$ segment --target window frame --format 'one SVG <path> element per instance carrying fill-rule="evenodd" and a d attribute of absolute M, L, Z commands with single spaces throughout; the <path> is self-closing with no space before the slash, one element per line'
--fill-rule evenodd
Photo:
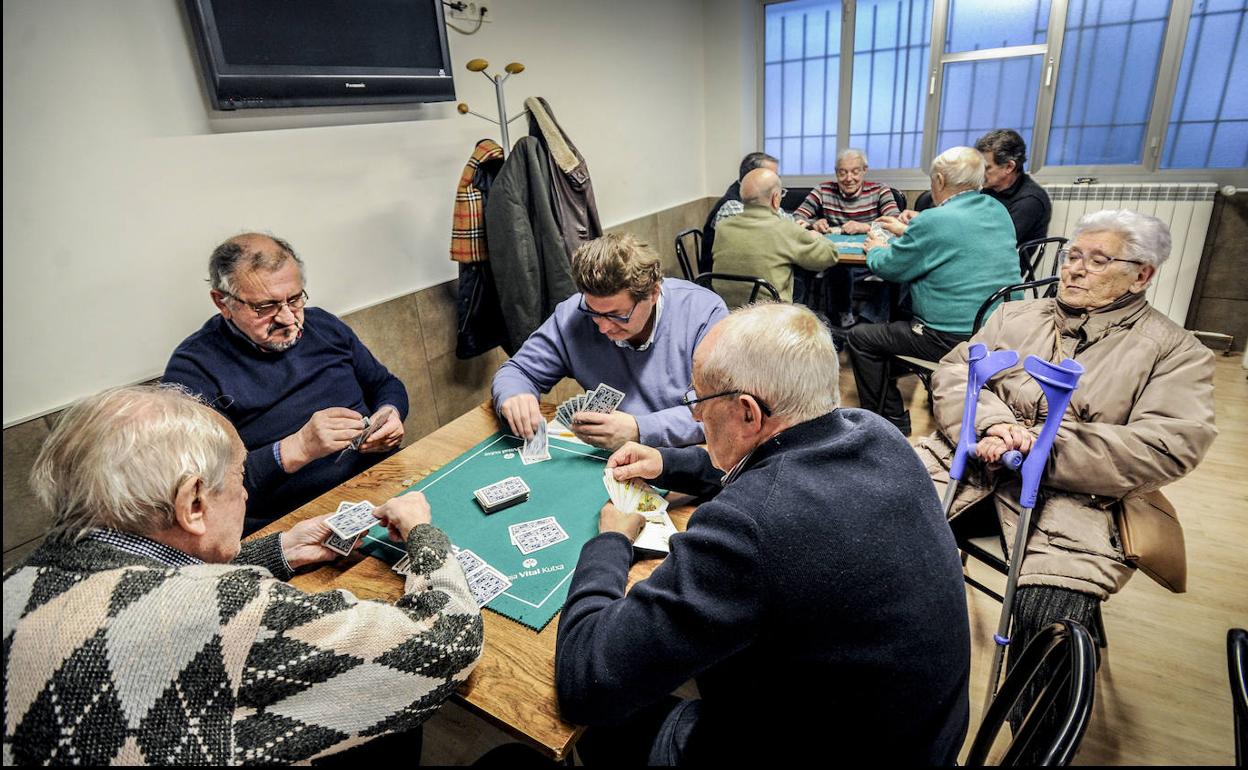
<path fill-rule="evenodd" d="M 927 88 L 919 169 L 872 169 L 871 179 L 902 189 L 926 189 L 931 161 L 942 148 L 935 147 L 946 65 L 960 61 L 991 60 L 1041 54 L 1043 75 L 1038 89 L 1032 140 L 1028 147 L 1027 171 L 1041 183 L 1069 183 L 1088 176 L 1102 183 L 1210 182 L 1248 188 L 1248 168 L 1160 168 L 1160 160 L 1165 147 L 1194 0 L 1171 0 L 1140 161 L 1131 164 L 1047 165 L 1046 160 L 1059 81 L 1069 0 L 1052 0 L 1046 43 L 949 54 L 945 52 L 950 0 L 933 0 Z M 838 153 L 849 146 L 852 100 L 854 61 L 853 50 L 858 0 L 842 0 L 839 81 L 842 97 L 838 102 L 836 145 Z M 755 17 L 756 95 L 756 142 L 761 148 L 765 140 L 765 82 L 766 6 L 788 3 L 794 0 L 757 0 Z M 785 177 L 789 187 L 815 186 L 829 177 L 791 174 Z"/>

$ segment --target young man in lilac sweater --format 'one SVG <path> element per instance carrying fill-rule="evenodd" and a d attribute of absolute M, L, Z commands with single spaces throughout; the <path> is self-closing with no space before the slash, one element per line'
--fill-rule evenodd
<path fill-rule="evenodd" d="M 584 245 L 572 257 L 571 268 L 579 293 L 563 301 L 511 359 L 500 368 L 492 383 L 493 403 L 514 434 L 528 439 L 543 420 L 537 397 L 551 389 L 566 375 L 588 390 L 604 383 L 626 394 L 618 409 L 610 414 L 579 412 L 570 427 L 582 441 L 612 450 L 631 440 L 654 446 L 685 446 L 703 441 L 702 428 L 680 402 L 692 379 L 692 352 L 713 325 L 728 314 L 723 301 L 711 291 L 682 280 L 662 277 L 661 258 L 648 246 L 630 234 L 608 234 Z"/>

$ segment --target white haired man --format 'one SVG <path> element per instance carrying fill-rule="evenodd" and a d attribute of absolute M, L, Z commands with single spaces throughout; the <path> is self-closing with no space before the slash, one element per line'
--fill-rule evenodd
<path fill-rule="evenodd" d="M 969 633 L 959 560 L 932 485 L 907 442 L 877 416 L 863 410 L 837 409 L 837 360 L 830 332 L 808 308 L 768 303 L 739 309 L 712 329 L 696 351 L 692 386 L 683 400 L 705 427 L 707 447 L 662 450 L 628 443 L 607 461 L 617 479 L 645 478 L 682 491 L 718 494 L 695 511 L 685 532 L 670 539 L 671 553 L 652 575 L 625 594 L 632 546 L 644 520 L 607 504 L 600 513 L 600 534 L 583 547 L 560 622 L 556 654 L 556 683 L 563 717 L 591 728 L 578 748 L 589 765 L 597 759 L 623 765 L 793 763 L 825 757 L 829 746 L 851 762 L 949 764 L 957 757 L 968 723 Z M 666 694 L 695 676 L 702 699 L 682 702 Z M 801 696 L 781 691 L 785 683 L 800 682 Z"/>
<path fill-rule="evenodd" d="M 953 147 L 934 159 L 931 171 L 931 192 L 937 206 L 914 219 L 890 245 L 870 236 L 864 244 L 869 269 L 886 280 L 908 284 L 912 299 L 914 319 L 855 326 L 849 333 L 847 342 L 861 406 L 879 412 L 905 435 L 910 434 L 910 420 L 895 383 L 887 376 L 890 357 L 901 354 L 935 361 L 971 334 L 975 316 L 982 303 L 996 290 L 1021 281 L 1012 220 L 1002 203 L 978 193 L 984 181 L 984 164 L 980 154 L 970 147 Z"/>
<path fill-rule="evenodd" d="M 344 590 L 309 595 L 284 582 L 299 567 L 337 556 L 321 544 L 329 532 L 322 516 L 300 522 L 289 530 L 240 545 L 247 493 L 243 483 L 245 448 L 226 419 L 178 388 L 139 386 L 107 391 L 77 403 L 62 418 L 41 449 L 32 473 L 32 487 L 56 518 L 46 542 L 3 580 L 5 729 L 4 764 L 186 764 L 219 765 L 292 763 L 342 751 L 395 732 L 410 741 L 404 748 L 420 753 L 416 730 L 469 675 L 481 653 L 483 628 L 477 607 L 444 533 L 432 525 L 428 503 L 416 492 L 380 505 L 374 513 L 406 547 L 415 565 L 396 604 L 358 600 Z"/>
<path fill-rule="evenodd" d="M 1158 507 L 1169 507 L 1155 490 L 1191 472 L 1214 440 L 1213 355 L 1190 334 L 1148 304 L 1144 292 L 1171 249 L 1171 238 L 1164 222 L 1126 209 L 1089 213 L 1079 221 L 1062 256 L 1058 297 L 1002 304 L 970 341 L 1054 361 L 1073 357 L 1085 368 L 1055 439 L 1042 483 L 1043 491 L 1021 565 L 1011 649 L 1020 651 L 1038 630 L 1065 616 L 1090 626 L 1100 602 L 1119 590 L 1135 571 L 1124 556 L 1114 516 L 1125 500 L 1147 494 Z M 993 378 L 979 395 L 976 417 L 977 455 L 993 463 L 1010 449 L 1028 452 L 1046 418 L 1040 388 L 1019 366 Z M 918 444 L 920 453 L 941 490 L 948 480 L 948 464 L 960 432 L 967 374 L 966 342 L 947 355 L 932 378 L 936 432 Z M 991 529 L 1003 528 L 1012 547 L 1019 506 L 1017 476 L 1005 472 L 966 475 L 950 513 L 957 527 L 986 518 Z M 1182 541 L 1170 543 L 1173 558 L 1182 564 Z"/>
<path fill-rule="evenodd" d="M 861 149 L 847 148 L 838 154 L 835 167 L 836 180 L 824 182 L 812 190 L 795 212 L 796 220 L 822 234 L 834 232 L 849 234 L 864 234 L 870 231 L 870 223 L 881 217 L 896 216 L 901 212 L 890 188 L 880 183 L 867 181 L 865 177 L 869 167 L 865 153 Z M 852 305 L 855 276 L 867 274 L 864 269 L 839 266 L 831 269 L 827 275 L 830 287 L 828 315 L 843 327 L 851 327 L 855 322 Z"/>

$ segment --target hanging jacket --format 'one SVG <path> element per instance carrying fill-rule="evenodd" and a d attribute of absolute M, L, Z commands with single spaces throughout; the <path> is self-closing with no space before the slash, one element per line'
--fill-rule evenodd
<path fill-rule="evenodd" d="M 486 176 L 486 189 L 502 165 L 504 155 L 503 148 L 489 138 L 479 141 L 463 171 L 457 188 L 453 214 L 450 254 L 452 260 L 462 263 L 482 262 L 488 260 L 488 249 L 484 221 L 484 192 L 478 186 Z"/>
<path fill-rule="evenodd" d="M 539 139 L 546 154 L 546 159 L 552 184 L 553 205 L 556 221 L 560 229 L 569 257 L 583 244 L 602 235 L 602 231 L 587 165 L 584 159 L 555 119 L 548 103 L 542 97 L 531 97 L 524 102 L 529 114 L 530 135 Z"/>
<path fill-rule="evenodd" d="M 456 354 L 459 359 L 472 358 L 503 344 L 506 332 L 490 265 L 484 213 L 489 191 L 503 163 L 503 149 L 489 138 L 479 141 L 460 178 L 454 206 L 450 258 L 460 263 L 457 306 L 457 333 Z"/>
<path fill-rule="evenodd" d="M 518 140 L 494 182 L 485 206 L 486 231 L 490 248 L 490 266 L 494 275 L 507 332 L 503 348 L 513 355 L 560 302 L 575 293 L 576 288 L 571 275 L 568 252 L 556 218 L 548 155 L 537 138 L 526 136 Z"/>

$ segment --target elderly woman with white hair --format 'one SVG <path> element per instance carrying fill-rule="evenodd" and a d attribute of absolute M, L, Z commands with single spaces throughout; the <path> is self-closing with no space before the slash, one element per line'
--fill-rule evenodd
<path fill-rule="evenodd" d="M 896 354 L 936 360 L 971 334 L 974 318 L 981 304 L 996 290 L 1020 281 L 1013 222 L 1002 203 L 978 193 L 984 182 L 985 168 L 981 155 L 970 147 L 953 147 L 934 159 L 931 172 L 931 190 L 936 207 L 915 218 L 890 245 L 873 236 L 864 243 L 869 269 L 883 279 L 909 285 L 913 306 L 913 319 L 855 326 L 848 335 L 848 347 L 861 407 L 873 410 L 878 410 L 905 435 L 910 434 L 910 421 L 897 388 L 888 376 L 888 361 Z"/>
<path fill-rule="evenodd" d="M 1020 650 L 1037 630 L 1063 617 L 1090 624 L 1100 603 L 1121 588 L 1135 571 L 1124 555 L 1116 517 L 1126 499 L 1169 508 L 1156 489 L 1187 474 L 1199 463 L 1214 438 L 1213 357 L 1209 350 L 1146 301 L 1145 290 L 1170 251 L 1170 234 L 1162 221 L 1128 210 L 1091 212 L 1080 220 L 1062 257 L 1058 297 L 1002 304 L 970 342 L 1056 361 L 1071 357 L 1086 369 L 1062 418 L 1042 483 L 1040 502 L 1021 566 L 1012 647 Z M 1027 453 L 1046 418 L 1046 405 L 1038 384 L 1018 366 L 992 379 L 980 394 L 976 413 L 977 455 L 992 464 L 1011 448 Z M 959 436 L 967 377 L 967 343 L 947 354 L 932 380 L 937 431 L 917 447 L 938 487 L 948 482 L 948 465 Z M 1004 530 L 1006 546 L 1012 546 L 1020 487 L 1017 476 L 990 466 L 980 474 L 965 474 L 950 514 L 957 530 L 982 517 L 991 528 Z M 1168 544 L 1181 565 L 1182 539 Z"/>

